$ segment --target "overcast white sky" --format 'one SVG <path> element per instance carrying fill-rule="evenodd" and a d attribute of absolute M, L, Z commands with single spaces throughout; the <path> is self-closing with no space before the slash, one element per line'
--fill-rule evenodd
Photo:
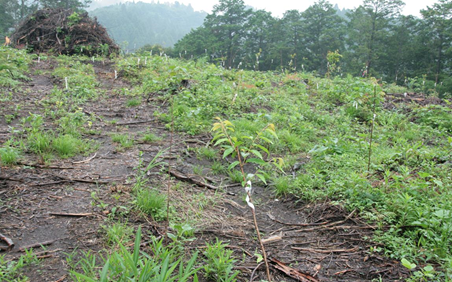
<path fill-rule="evenodd" d="M 273 16 L 280 17 L 285 11 L 293 9 L 303 11 L 317 1 L 313 0 L 244 0 L 246 5 L 252 6 L 258 9 L 263 9 L 272 12 Z M 412 14 L 410 15 L 420 16 L 420 10 L 432 5 L 438 1 L 435 0 L 405 0 L 405 6 L 403 12 L 404 15 Z M 209 13 L 211 12 L 213 6 L 219 2 L 215 0 L 177 0 L 178 2 L 186 4 L 190 3 L 194 9 L 198 11 L 203 10 Z M 333 5 L 337 3 L 341 9 L 346 8 L 352 9 L 359 6 L 364 1 L 360 0 L 330 0 L 329 2 Z M 169 2 L 174 2 L 174 0 L 160 0 L 160 3 Z M 135 0 L 135 2 L 141 1 L 144 2 L 152 2 L 152 0 Z M 156 3 L 158 0 L 154 0 Z"/>

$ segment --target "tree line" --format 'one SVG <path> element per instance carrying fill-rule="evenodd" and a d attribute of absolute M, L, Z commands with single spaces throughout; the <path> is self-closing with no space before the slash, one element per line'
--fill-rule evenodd
<path fill-rule="evenodd" d="M 315 72 L 321 75 L 338 75 L 347 73 L 357 76 L 373 76 L 387 82 L 410 86 L 421 84 L 443 96 L 451 95 L 452 89 L 451 67 L 452 57 L 452 0 L 440 0 L 432 6 L 420 11 L 422 18 L 400 15 L 404 2 L 400 0 L 364 0 L 360 6 L 341 15 L 327 0 L 319 0 L 305 11 L 291 10 L 285 12 L 281 18 L 273 17 L 269 11 L 248 9 L 243 0 L 220 0 L 211 13 L 207 15 L 202 26 L 192 31 L 176 43 L 172 51 L 173 55 L 188 58 L 206 57 L 212 62 L 216 62 L 227 68 L 240 68 L 260 70 L 303 71 Z"/>

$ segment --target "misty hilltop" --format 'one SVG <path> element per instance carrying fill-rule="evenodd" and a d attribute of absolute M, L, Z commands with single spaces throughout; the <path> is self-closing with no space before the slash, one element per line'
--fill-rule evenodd
<path fill-rule="evenodd" d="M 148 3 L 138 2 L 139 3 L 126 2 L 104 7 L 98 8 L 89 12 L 92 17 L 96 17 L 101 24 L 106 27 L 110 35 L 123 49 L 127 49 L 132 51 L 141 47 L 147 44 L 159 44 L 165 47 L 171 47 L 192 29 L 202 26 L 206 13 L 194 11 L 191 5 L 186 5 L 176 2 L 173 4 Z"/>

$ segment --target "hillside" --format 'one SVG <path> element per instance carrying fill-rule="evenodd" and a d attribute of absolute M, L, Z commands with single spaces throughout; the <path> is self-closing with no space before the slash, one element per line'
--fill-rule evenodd
<path fill-rule="evenodd" d="M 200 281 L 267 281 L 263 254 L 267 254 L 272 281 L 411 281 L 443 281 L 452 278 L 452 239 L 450 235 L 452 210 L 452 115 L 451 102 L 383 83 L 373 78 L 320 77 L 310 73 L 230 70 L 207 63 L 205 59 L 189 61 L 148 54 L 113 58 L 52 56 L 31 54 L 0 46 L 0 170 L 0 281 L 7 281 L 97 281 L 136 281 L 139 275 L 152 277 L 159 281 L 194 281 L 196 275 Z M 245 185 L 253 190 L 247 195 Z M 258 234 L 265 248 L 263 253 Z"/>
<path fill-rule="evenodd" d="M 109 33 L 116 42 L 125 50 L 135 50 L 147 44 L 153 45 L 158 43 L 164 47 L 170 47 L 191 30 L 202 25 L 206 14 L 201 12 L 195 12 L 192 7 L 177 3 L 173 4 L 145 3 L 141 2 L 135 3 L 127 2 L 125 3 L 99 8 L 89 12 L 91 16 L 96 17 L 102 25 L 106 27 Z"/>

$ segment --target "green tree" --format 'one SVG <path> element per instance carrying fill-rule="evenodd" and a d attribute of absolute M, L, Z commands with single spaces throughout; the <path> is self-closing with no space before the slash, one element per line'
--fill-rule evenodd
<path fill-rule="evenodd" d="M 0 0 L 0 34 L 7 34 L 9 28 L 13 26 L 14 22 L 14 18 L 8 10 L 8 4 L 12 2 L 13 1 L 5 0 Z"/>
<path fill-rule="evenodd" d="M 32 0 L 0 0 L 0 31 L 6 34 L 10 28 L 12 28 L 22 20 L 29 14 L 36 10 L 38 6 L 36 2 Z"/>
<path fill-rule="evenodd" d="M 364 67 L 365 74 L 377 75 L 378 63 L 377 59 L 387 51 L 385 47 L 386 41 L 388 37 L 388 31 L 396 18 L 399 14 L 404 4 L 402 0 L 364 0 L 363 4 L 347 15 L 350 19 L 348 27 L 348 46 L 349 51 L 347 55 L 347 62 L 349 63 L 348 70 L 355 72 Z"/>
<path fill-rule="evenodd" d="M 264 70 L 271 68 L 271 58 L 269 55 L 271 40 L 271 32 L 275 29 L 276 19 L 272 17 L 271 13 L 263 10 L 259 10 L 254 12 L 250 15 L 248 23 L 246 25 L 246 40 L 244 45 L 245 57 L 245 61 L 251 62 L 257 69 Z"/>
<path fill-rule="evenodd" d="M 379 73 L 389 82 L 394 82 L 398 84 L 403 84 L 406 79 L 420 74 L 417 71 L 421 66 L 425 57 L 424 47 L 425 43 L 420 38 L 420 33 L 423 29 L 422 20 L 413 16 L 400 16 L 389 31 L 386 45 L 387 51 L 379 56 L 380 65 Z"/>
<path fill-rule="evenodd" d="M 215 40 L 212 35 L 211 31 L 203 26 L 202 26 L 190 31 L 190 33 L 185 36 L 181 39 L 174 45 L 174 49 L 175 55 L 181 54 L 185 58 L 197 58 L 201 57 L 206 56 L 206 46 L 211 46 Z"/>
<path fill-rule="evenodd" d="M 232 67 L 235 59 L 239 54 L 243 47 L 246 30 L 244 28 L 251 13 L 251 9 L 246 9 L 245 5 L 243 0 L 220 0 L 218 4 L 214 6 L 212 13 L 207 16 L 203 25 L 212 33 L 215 40 L 214 44 L 204 47 L 209 50 L 209 54 L 222 59 L 226 68 Z"/>
<path fill-rule="evenodd" d="M 430 49 L 434 52 L 433 57 L 436 64 L 434 71 L 435 75 L 434 79 L 437 84 L 444 69 L 449 69 L 450 66 L 446 66 L 446 62 L 451 60 L 450 56 L 452 49 L 451 45 L 452 35 L 452 1 L 448 0 L 439 0 L 439 3 L 435 3 L 433 6 L 421 11 L 421 13 L 427 25 L 428 34 L 430 38 Z M 446 53 L 448 53 L 448 57 Z"/>
<path fill-rule="evenodd" d="M 281 20 L 285 38 L 284 43 L 280 45 L 281 61 L 281 67 L 283 67 L 282 62 L 287 61 L 290 68 L 296 70 L 298 65 L 298 57 L 301 52 L 302 54 L 302 40 L 304 28 L 303 26 L 302 17 L 300 12 L 296 10 L 290 10 L 285 12 Z"/>
<path fill-rule="evenodd" d="M 337 15 L 336 11 L 330 3 L 324 0 L 320 0 L 301 13 L 304 33 L 302 39 L 304 50 L 302 54 L 303 56 L 303 63 L 310 71 L 318 71 L 323 74 L 325 74 L 327 70 L 327 55 L 329 51 L 334 51 L 338 50 L 341 54 L 344 49 L 344 45 L 343 43 L 345 39 L 344 20 Z"/>

